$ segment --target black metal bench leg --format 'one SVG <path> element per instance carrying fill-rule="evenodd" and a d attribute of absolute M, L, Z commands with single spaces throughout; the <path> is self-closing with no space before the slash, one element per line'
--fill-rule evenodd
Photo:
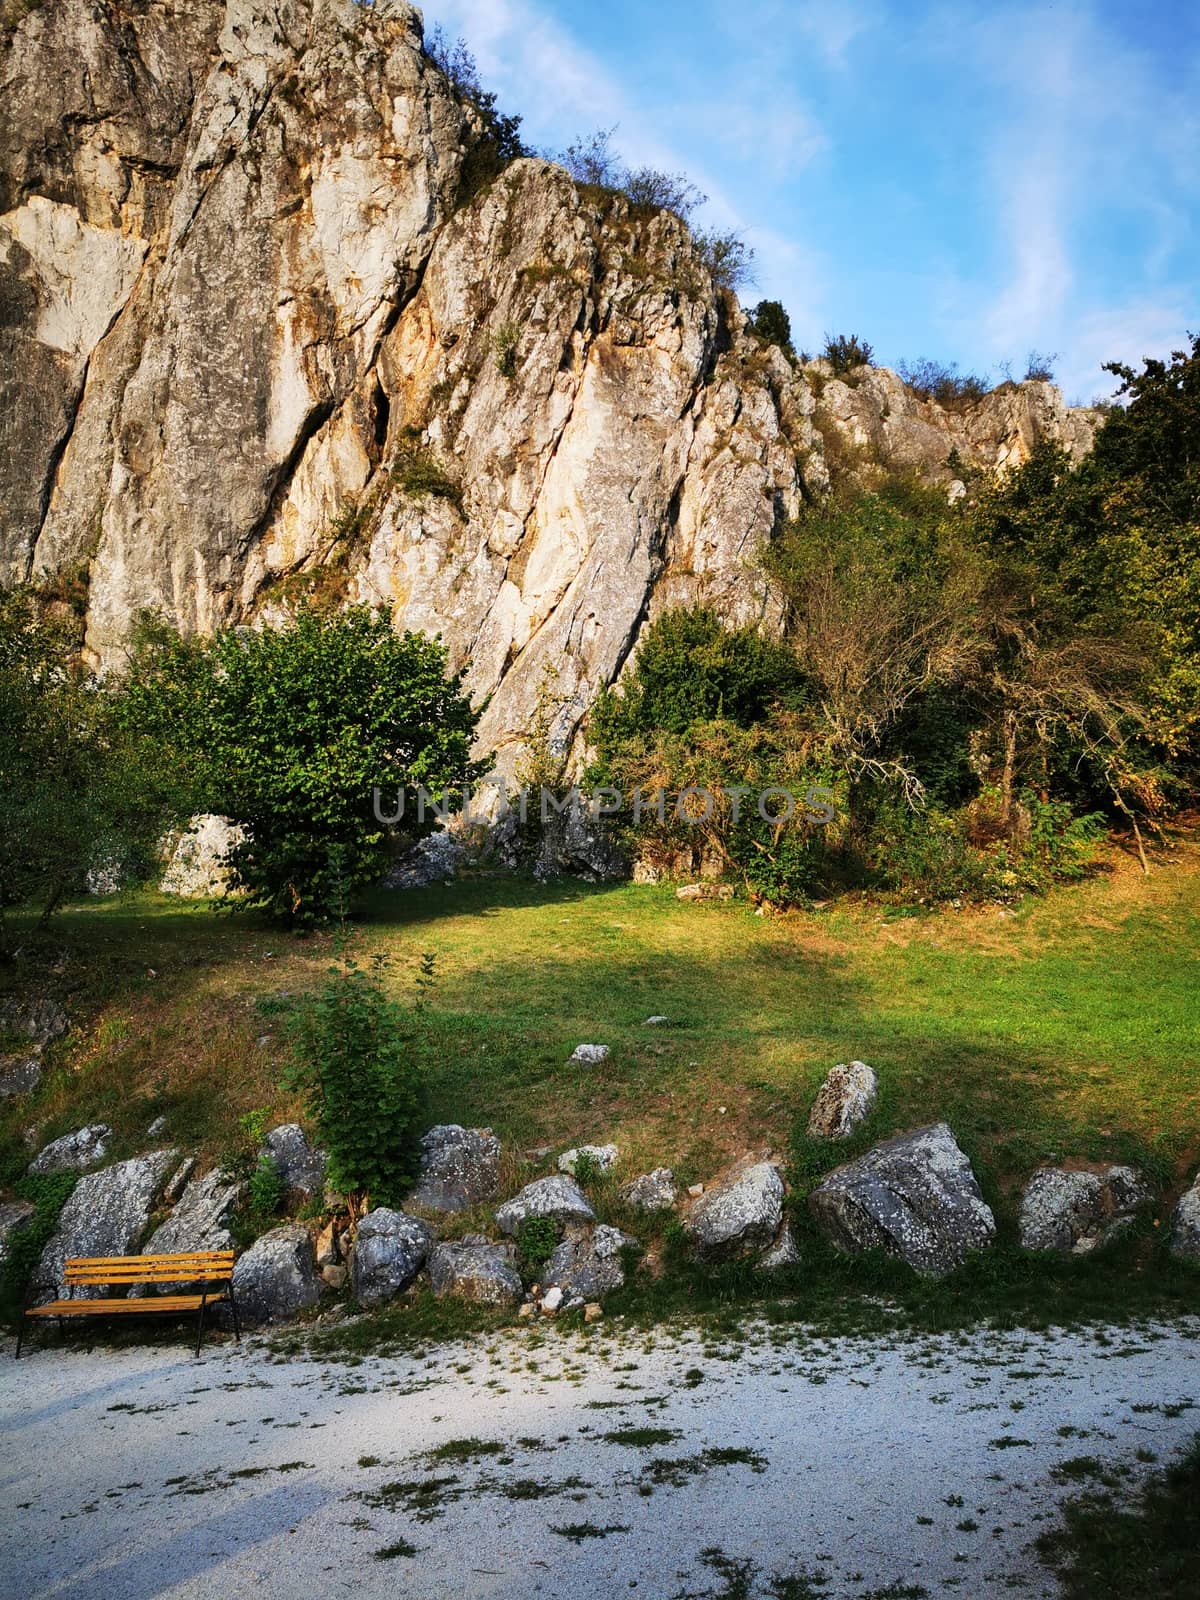
<path fill-rule="evenodd" d="M 235 1340 L 240 1343 L 241 1332 L 240 1327 L 240 1318 L 232 1288 L 230 1288 L 228 1298 L 234 1324 Z"/>
<path fill-rule="evenodd" d="M 27 1319 L 23 1311 L 18 1324 L 17 1335 L 17 1341 L 14 1359 L 19 1360 L 20 1356 Z"/>
<path fill-rule="evenodd" d="M 201 1347 L 203 1328 L 203 1322 L 207 1296 L 205 1291 L 198 1311 L 197 1334 L 195 1353 L 195 1357 L 199 1358 Z"/>

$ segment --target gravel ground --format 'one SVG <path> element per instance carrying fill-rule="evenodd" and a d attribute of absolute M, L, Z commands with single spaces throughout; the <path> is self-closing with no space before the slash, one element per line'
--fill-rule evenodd
<path fill-rule="evenodd" d="M 0 1595 L 138 1600 L 142 1597 L 444 1597 L 773 1595 L 773 1574 L 823 1574 L 830 1600 L 892 1590 L 907 1595 L 1055 1594 L 1029 1545 L 1078 1483 L 1054 1472 L 1072 1457 L 1131 1463 L 1138 1448 L 1167 1459 L 1200 1428 L 1200 1319 L 1185 1324 L 1076 1332 L 872 1341 L 818 1338 L 748 1323 L 739 1342 L 713 1344 L 691 1331 L 625 1332 L 613 1321 L 581 1333 L 529 1328 L 405 1358 L 369 1358 L 352 1365 L 273 1357 L 262 1340 L 210 1346 L 196 1363 L 182 1341 L 132 1349 L 55 1349 L 51 1338 L 13 1365 L 10 1344 L 0 1352 L 3 1516 L 0 1532 Z"/>

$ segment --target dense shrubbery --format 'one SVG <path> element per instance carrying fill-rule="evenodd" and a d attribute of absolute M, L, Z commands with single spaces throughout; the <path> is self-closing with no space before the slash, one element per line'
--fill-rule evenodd
<path fill-rule="evenodd" d="M 975 404 L 989 392 L 990 386 L 986 380 L 976 375 L 959 373 L 956 363 L 944 363 L 928 358 L 898 362 L 897 373 L 920 398 L 932 400 L 947 409 L 964 408 Z"/>
<path fill-rule="evenodd" d="M 404 791 L 406 820 L 413 825 L 417 786 L 457 810 L 451 789 L 476 774 L 469 750 L 477 720 L 456 679 L 447 675 L 444 647 L 422 635 L 395 633 L 387 617 L 359 606 L 330 616 L 304 607 L 284 626 L 260 630 L 228 630 L 208 640 L 183 640 L 153 623 L 144 626 L 135 641 L 121 702 L 128 721 L 175 750 L 192 779 L 195 808 L 218 811 L 247 826 L 249 837 L 232 855 L 233 887 L 247 903 L 297 925 L 344 915 L 357 892 L 380 876 L 389 858 L 389 834 L 374 814 L 374 786 L 383 790 L 385 815 L 393 811 L 398 790 Z"/>
<path fill-rule="evenodd" d="M 814 505 L 773 544 L 767 563 L 786 606 L 783 645 L 722 626 L 711 612 L 668 613 L 651 626 L 622 688 L 600 698 L 592 724 L 596 781 L 631 790 L 781 786 L 800 796 L 816 785 L 834 796 L 835 820 L 826 826 L 803 813 L 775 825 L 723 795 L 705 818 L 655 817 L 644 804 L 635 847 L 662 864 L 697 846 L 764 900 L 791 902 L 857 885 L 916 899 L 1010 898 L 1086 872 L 1100 834 L 1111 824 L 1152 827 L 1170 803 L 1194 796 L 1200 747 L 1200 340 L 1167 363 L 1147 362 L 1141 373 L 1114 366 L 1129 404 L 1111 412 L 1091 454 L 1077 465 L 1049 445 L 1000 483 L 975 482 L 971 496 L 948 507 L 943 490 L 893 476 L 870 493 L 852 485 Z"/>
<path fill-rule="evenodd" d="M 790 319 L 781 301 L 761 300 L 754 308 L 749 319 L 749 329 L 758 338 L 769 344 L 775 344 L 791 357 L 795 356 L 792 338 Z"/>
<path fill-rule="evenodd" d="M 874 364 L 874 352 L 870 344 L 856 335 L 838 335 L 826 334 L 821 357 L 830 364 L 836 376 L 842 376 L 860 366 Z"/>

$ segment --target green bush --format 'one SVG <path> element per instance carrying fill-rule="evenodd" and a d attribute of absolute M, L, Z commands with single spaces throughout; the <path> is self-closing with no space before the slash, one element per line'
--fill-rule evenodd
<path fill-rule="evenodd" d="M 914 361 L 901 361 L 897 367 L 898 374 L 919 397 L 934 401 L 949 410 L 962 409 L 975 404 L 989 392 L 990 385 L 983 379 L 973 374 L 959 374 L 956 363 L 942 363 L 930 358 L 922 358 Z"/>
<path fill-rule="evenodd" d="M 290 1026 L 293 1060 L 286 1082 L 305 1092 L 320 1140 L 329 1155 L 328 1180 L 335 1190 L 381 1205 L 398 1202 L 417 1166 L 420 1105 L 420 1074 L 411 1018 L 382 990 L 382 957 L 369 974 L 350 958 L 333 970 L 322 988 L 297 1009 Z"/>
<path fill-rule="evenodd" d="M 269 1154 L 262 1154 L 250 1174 L 248 1185 L 248 1203 L 251 1214 L 257 1219 L 269 1219 L 277 1213 L 284 1197 L 284 1186 L 276 1164 Z"/>
<path fill-rule="evenodd" d="M 78 1175 L 70 1172 L 47 1174 L 27 1174 L 17 1179 L 13 1187 L 18 1197 L 32 1202 L 36 1208 L 25 1226 L 10 1236 L 8 1252 L 0 1276 L 0 1314 L 11 1320 L 19 1314 L 25 1292 L 43 1251 L 56 1229 L 60 1214 L 78 1182 Z"/>
<path fill-rule="evenodd" d="M 552 1218 L 544 1216 L 532 1216 L 525 1219 L 518 1225 L 515 1236 L 519 1259 L 524 1277 L 531 1280 L 536 1277 L 549 1259 L 557 1245 L 558 1239 L 557 1226 Z"/>
<path fill-rule="evenodd" d="M 757 337 L 767 343 L 776 345 L 790 356 L 794 356 L 792 341 L 790 319 L 782 304 L 778 301 L 762 300 L 756 306 L 751 314 L 749 323 L 750 331 Z"/>
<path fill-rule="evenodd" d="M 838 335 L 826 334 L 821 357 L 831 364 L 835 375 L 842 376 L 860 366 L 873 364 L 874 351 L 871 345 L 856 335 Z"/>
<path fill-rule="evenodd" d="M 460 172 L 457 205 L 466 205 L 499 176 L 511 162 L 534 153 L 520 137 L 521 116 L 503 114 L 498 110 L 496 94 L 483 90 L 475 59 L 462 37 L 450 43 L 440 25 L 435 25 L 426 37 L 424 46 L 427 57 L 446 78 L 457 99 L 472 112 L 466 132 L 466 148 Z"/>
<path fill-rule="evenodd" d="M 693 241 L 699 259 L 708 272 L 716 289 L 734 291 L 754 281 L 753 263 L 755 251 L 736 232 L 727 230 L 699 230 L 693 233 Z"/>

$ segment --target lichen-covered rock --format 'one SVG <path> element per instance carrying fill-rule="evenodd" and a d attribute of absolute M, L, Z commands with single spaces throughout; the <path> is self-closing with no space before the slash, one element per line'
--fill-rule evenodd
<path fill-rule="evenodd" d="M 696 1254 L 701 1258 L 716 1260 L 744 1256 L 769 1246 L 778 1232 L 782 1219 L 784 1185 L 777 1167 L 768 1161 L 743 1161 L 719 1178 L 696 1200 L 684 1222 L 684 1227 Z"/>
<path fill-rule="evenodd" d="M 265 1135 L 264 1152 L 273 1162 L 285 1189 L 308 1196 L 320 1195 L 324 1188 L 328 1158 L 324 1151 L 312 1147 L 299 1124 L 278 1125 Z"/>
<path fill-rule="evenodd" d="M 28 999 L 8 998 L 0 1007 L 0 1023 L 7 1032 L 19 1035 L 40 1048 L 64 1036 L 70 1029 L 69 1015 L 61 1002 L 48 995 Z"/>
<path fill-rule="evenodd" d="M 1192 1185 L 1181 1197 L 1175 1209 L 1170 1249 L 1178 1256 L 1191 1259 L 1200 1259 L 1200 1172 Z"/>
<path fill-rule="evenodd" d="M 801 1258 L 790 1224 L 785 1220 L 775 1241 L 760 1257 L 757 1265 L 760 1270 L 769 1272 L 796 1265 L 800 1262 Z"/>
<path fill-rule="evenodd" d="M 434 1241 L 434 1235 L 429 1225 L 415 1217 L 384 1207 L 378 1207 L 365 1215 L 359 1222 L 351 1255 L 351 1274 L 354 1296 L 362 1305 L 373 1305 L 395 1296 L 408 1287 L 423 1267 Z"/>
<path fill-rule="evenodd" d="M 878 1247 L 904 1260 L 918 1272 L 938 1277 L 961 1266 L 971 1252 L 992 1245 L 995 1237 L 995 1218 L 984 1200 L 969 1162 L 945 1122 L 893 1136 L 861 1157 L 830 1172 L 808 1199 L 815 1222 L 837 1248 L 852 1254 Z"/>
<path fill-rule="evenodd" d="M 432 1290 L 436 1297 L 452 1296 L 476 1303 L 500 1305 L 517 1303 L 523 1298 L 523 1286 L 513 1264 L 514 1248 L 511 1244 L 497 1244 L 480 1235 L 466 1235 L 458 1242 L 436 1244 L 428 1257 L 428 1268 Z"/>
<path fill-rule="evenodd" d="M 27 1226 L 35 1211 L 34 1205 L 30 1201 L 19 1200 L 0 1205 L 0 1272 L 7 1260 L 14 1241 L 23 1228 Z"/>
<path fill-rule="evenodd" d="M 808 1136 L 840 1141 L 848 1138 L 870 1115 L 878 1095 L 878 1080 L 873 1068 L 860 1061 L 837 1064 L 825 1078 L 814 1101 L 807 1128 Z"/>
<path fill-rule="evenodd" d="M 610 1047 L 604 1044 L 590 1043 L 582 1043 L 576 1046 L 569 1059 L 573 1062 L 584 1065 L 599 1065 L 606 1061 L 610 1054 Z"/>
<path fill-rule="evenodd" d="M 29 1165 L 28 1172 L 35 1174 L 46 1174 L 64 1171 L 84 1172 L 105 1160 L 113 1130 L 106 1124 L 95 1124 L 76 1130 L 53 1141 L 42 1150 Z"/>
<path fill-rule="evenodd" d="M 165 1180 L 177 1159 L 177 1151 L 165 1150 L 128 1160 L 82 1177 L 61 1211 L 55 1232 L 44 1248 L 35 1276 L 42 1301 L 64 1292 L 63 1266 L 68 1258 L 115 1256 L 136 1253 Z M 96 1290 L 89 1297 L 102 1297 L 103 1290 Z"/>
<path fill-rule="evenodd" d="M 421 1140 L 421 1166 L 419 1179 L 408 1200 L 413 1206 L 441 1213 L 455 1213 L 494 1199 L 498 1192 L 501 1143 L 490 1129 L 469 1129 L 456 1125 L 439 1125 L 430 1129 Z"/>
<path fill-rule="evenodd" d="M 568 1227 L 566 1236 L 553 1252 L 540 1275 L 544 1287 L 558 1286 L 567 1298 L 578 1296 L 586 1300 L 597 1300 L 623 1285 L 625 1280 L 620 1254 L 623 1248 L 636 1247 L 638 1241 L 616 1228 L 601 1223 L 592 1227 Z"/>
<path fill-rule="evenodd" d="M 244 1191 L 243 1183 L 229 1177 L 218 1167 L 204 1176 L 187 1182 L 170 1215 L 154 1232 L 146 1243 L 144 1253 L 157 1254 L 227 1250 L 233 1248 L 233 1239 L 228 1227 L 228 1222 Z"/>
<path fill-rule="evenodd" d="M 1129 1226 L 1137 1211 L 1150 1200 L 1151 1192 L 1140 1174 L 1128 1166 L 1114 1166 L 1102 1171 L 1043 1168 L 1034 1173 L 1023 1193 L 1019 1217 L 1019 1236 L 1021 1248 L 1085 1254 L 1110 1241 Z"/>
<path fill-rule="evenodd" d="M 184 898 L 215 898 L 225 893 L 230 881 L 229 857 L 234 848 L 246 840 L 246 830 L 229 819 L 215 814 L 206 813 L 192 816 L 186 830 L 171 844 L 160 886 L 162 893 Z"/>
<path fill-rule="evenodd" d="M 235 1262 L 232 1286 L 239 1314 L 243 1320 L 253 1323 L 272 1323 L 282 1321 L 316 1304 L 321 1293 L 311 1238 L 306 1229 L 297 1225 L 283 1225 L 261 1236 Z"/>
<path fill-rule="evenodd" d="M 618 1148 L 613 1143 L 604 1145 L 587 1145 L 570 1149 L 558 1157 L 557 1165 L 560 1172 L 575 1176 L 581 1157 L 586 1167 L 590 1165 L 596 1172 L 605 1172 L 611 1169 L 618 1159 Z"/>
<path fill-rule="evenodd" d="M 30 1093 L 40 1084 L 42 1073 L 42 1067 L 39 1054 L 17 1053 L 0 1058 L 0 1100 L 8 1099 Z"/>
<path fill-rule="evenodd" d="M 503 1204 L 495 1213 L 497 1224 L 506 1235 L 514 1235 L 525 1220 L 537 1217 L 549 1217 L 562 1227 L 571 1223 L 588 1223 L 596 1221 L 595 1214 L 576 1182 L 566 1175 L 555 1175 L 536 1180 L 525 1186 L 518 1195 Z"/>
<path fill-rule="evenodd" d="M 412 889 L 451 881 L 456 877 L 461 853 L 460 845 L 452 834 L 444 830 L 438 830 L 422 839 L 403 855 L 387 873 L 382 886 L 391 889 Z"/>
<path fill-rule="evenodd" d="M 672 1169 L 660 1167 L 638 1177 L 622 1188 L 622 1196 L 627 1203 L 641 1210 L 651 1212 L 671 1209 L 676 1204 L 677 1190 Z"/>

